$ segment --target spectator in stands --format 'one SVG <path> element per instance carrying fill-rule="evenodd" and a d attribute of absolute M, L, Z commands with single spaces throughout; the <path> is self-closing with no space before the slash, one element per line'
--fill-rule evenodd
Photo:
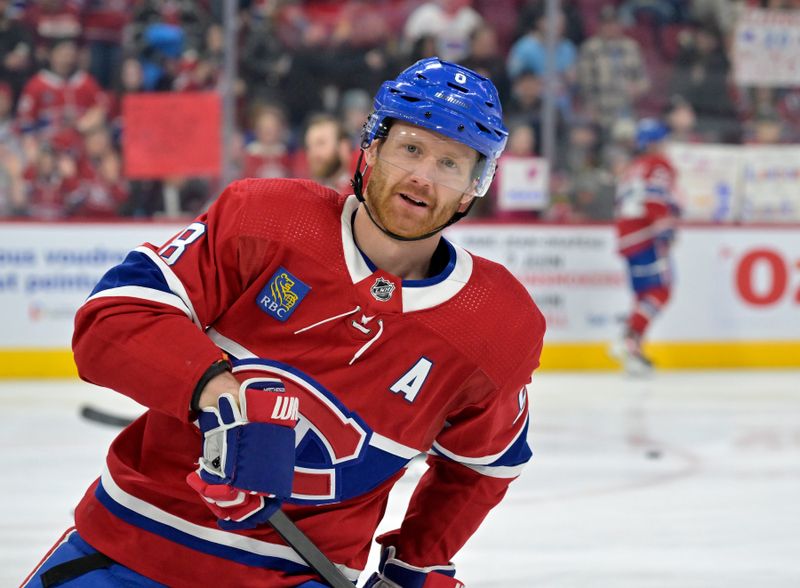
<path fill-rule="evenodd" d="M 135 0 L 86 0 L 83 5 L 82 15 L 83 25 L 83 37 L 88 47 L 90 59 L 89 72 L 106 91 L 112 88 L 118 70 L 122 61 L 122 45 L 125 26 L 129 21 Z"/>
<path fill-rule="evenodd" d="M 246 85 L 248 98 L 253 101 L 270 102 L 283 102 L 285 97 L 283 88 L 292 65 L 292 55 L 278 34 L 273 12 L 266 10 L 273 3 L 261 3 L 251 7 L 251 15 L 247 22 L 247 27 L 244 31 L 240 62 L 240 74 Z"/>
<path fill-rule="evenodd" d="M 26 5 L 22 21 L 34 35 L 36 61 L 41 63 L 47 60 L 50 47 L 58 40 L 67 38 L 77 41 L 81 35 L 82 29 L 80 14 L 77 2 L 67 2 L 60 0 L 34 0 Z"/>
<path fill-rule="evenodd" d="M 511 98 L 504 107 L 505 116 L 509 126 L 523 123 L 531 126 L 536 137 L 542 137 L 543 109 L 543 82 L 540 77 L 529 71 L 524 71 L 512 80 Z M 562 110 L 556 110 L 556 137 L 564 137 L 567 129 L 567 122 Z M 550 163 L 557 169 L 563 166 L 564 149 L 565 145 L 563 141 L 558 141 L 556 147 L 556 154 L 555 161 Z M 540 151 L 537 155 L 541 155 Z"/>
<path fill-rule="evenodd" d="M 697 143 L 702 142 L 702 136 L 696 131 L 696 116 L 692 105 L 681 96 L 676 95 L 671 100 L 665 112 L 665 120 L 670 130 L 670 141 L 673 143 Z"/>
<path fill-rule="evenodd" d="M 772 145 L 784 143 L 784 133 L 782 121 L 777 115 L 763 115 L 747 123 L 746 128 L 745 143 L 759 145 Z"/>
<path fill-rule="evenodd" d="M 800 88 L 791 88 L 783 91 L 777 100 L 776 106 L 776 110 L 784 123 L 787 142 L 796 143 L 800 143 Z"/>
<path fill-rule="evenodd" d="M 633 26 L 637 23 L 644 23 L 652 29 L 654 42 L 662 57 L 667 57 L 664 40 L 664 30 L 669 24 L 684 22 L 689 16 L 690 0 L 624 0 L 619 8 L 619 20 L 626 26 Z"/>
<path fill-rule="evenodd" d="M 497 34 L 494 28 L 488 24 L 483 24 L 474 30 L 470 38 L 470 51 L 468 55 L 463 61 L 463 65 L 492 80 L 498 91 L 501 103 L 505 104 L 509 97 L 510 91 L 510 82 L 506 70 L 505 59 L 499 48 Z"/>
<path fill-rule="evenodd" d="M 0 81 L 0 217 L 20 214 L 24 209 L 24 198 L 22 178 L 23 164 L 23 150 L 16 134 L 12 112 L 13 91 L 8 83 Z"/>
<path fill-rule="evenodd" d="M 292 155 L 290 151 L 288 142 L 289 134 L 285 112 L 282 107 L 274 104 L 261 106 L 257 108 L 253 117 L 253 124 L 254 140 L 248 143 L 245 148 L 243 170 L 243 177 L 264 178 L 291 177 L 293 170 Z"/>
<path fill-rule="evenodd" d="M 68 213 L 68 203 L 80 186 L 77 164 L 68 152 L 59 153 L 48 143 L 42 143 L 37 152 L 34 159 L 24 172 L 25 186 L 25 193 L 24 214 L 38 220 L 48 221 L 61 219 L 66 217 Z"/>
<path fill-rule="evenodd" d="M 84 144 L 83 154 L 78 166 L 80 185 L 72 194 L 67 204 L 69 215 L 73 217 L 90 218 L 109 218 L 128 213 L 128 187 L 121 173 L 121 160 L 113 146 L 109 129 L 102 124 L 83 132 Z"/>
<path fill-rule="evenodd" d="M 706 22 L 711 23 L 723 34 L 726 39 L 731 35 L 738 18 L 745 6 L 744 0 L 692 0 L 689 9 L 689 20 L 696 22 Z"/>
<path fill-rule="evenodd" d="M 50 138 L 56 135 L 66 136 L 73 132 L 73 143 L 79 143 L 80 138 L 74 133 L 104 122 L 108 106 L 106 95 L 91 75 L 78 68 L 78 50 L 76 42 L 69 38 L 54 40 L 49 52 L 48 67 L 43 69 L 30 79 L 25 86 L 18 105 L 17 118 L 22 132 L 33 132 L 42 138 Z"/>
<path fill-rule="evenodd" d="M 563 35 L 578 47 L 585 41 L 586 36 L 580 0 L 561 0 L 560 7 L 565 19 Z M 530 24 L 545 8 L 546 0 L 524 0 L 518 10 L 517 19 L 517 29 L 514 33 L 515 40 L 528 33 Z"/>
<path fill-rule="evenodd" d="M 613 217 L 615 181 L 612 175 L 602 167 L 600 157 L 601 150 L 600 132 L 596 125 L 586 119 L 578 119 L 573 122 L 569 130 L 565 158 L 565 170 L 569 179 L 568 190 L 574 221 L 610 221 Z"/>
<path fill-rule="evenodd" d="M 621 117 L 634 117 L 636 101 L 643 96 L 650 86 L 638 43 L 624 35 L 622 27 L 617 18 L 616 9 L 611 5 L 605 5 L 601 12 L 598 32 L 586 41 L 579 51 L 578 72 L 578 82 L 585 112 L 594 121 L 600 124 L 603 131 L 608 131 L 615 120 Z"/>
<path fill-rule="evenodd" d="M 206 3 L 193 0 L 137 0 L 130 26 L 130 34 L 133 41 L 140 51 L 147 45 L 146 32 L 154 25 L 165 25 L 178 28 L 182 31 L 181 50 L 188 48 L 198 48 L 202 46 L 204 33 L 210 22 L 210 16 L 205 7 Z"/>
<path fill-rule="evenodd" d="M 370 95 L 366 91 L 359 88 L 351 88 L 344 92 L 341 99 L 340 110 L 340 118 L 345 132 L 349 138 L 352 149 L 358 149 L 360 146 L 362 129 L 372 109 L 372 100 Z"/>
<path fill-rule="evenodd" d="M 739 142 L 741 131 L 728 83 L 730 68 L 719 31 L 712 25 L 700 23 L 681 37 L 679 54 L 677 58 L 670 93 L 682 95 L 692 106 L 696 114 L 698 131 L 704 135 L 709 142 Z"/>
<path fill-rule="evenodd" d="M 507 63 L 508 76 L 515 79 L 522 71 L 529 71 L 539 76 L 545 76 L 547 67 L 547 35 L 548 21 L 546 11 L 542 10 L 533 16 L 528 33 L 516 41 L 510 50 Z M 555 15 L 556 25 L 556 45 L 555 68 L 558 75 L 558 84 L 557 91 L 559 108 L 567 119 L 571 116 L 572 106 L 572 93 L 576 78 L 576 71 L 577 51 L 573 43 L 563 36 L 564 24 L 564 15 L 560 11 Z"/>
<path fill-rule="evenodd" d="M 312 115 L 308 122 L 304 136 L 304 143 L 309 176 L 318 183 L 336 190 L 343 194 L 349 194 L 353 192 L 351 187 L 353 150 L 348 136 L 339 120 L 331 115 L 322 113 Z"/>
<path fill-rule="evenodd" d="M 474 30 L 483 23 L 483 17 L 472 8 L 470 0 L 433 0 L 420 5 L 409 15 L 404 27 L 404 39 L 407 47 L 411 47 L 422 36 L 432 35 L 437 38 L 437 53 L 440 58 L 449 61 L 460 61 L 469 54 L 469 39 Z"/>
<path fill-rule="evenodd" d="M 9 84 L 12 92 L 12 106 L 15 105 L 24 84 L 33 71 L 33 39 L 25 27 L 18 21 L 11 18 L 12 11 L 11 0 L 0 0 L 0 81 L 4 81 Z"/>
<path fill-rule="evenodd" d="M 176 91 L 208 91 L 216 88 L 222 72 L 224 56 L 224 32 L 220 24 L 213 24 L 205 30 L 203 47 L 199 50 L 192 48 L 184 52 L 179 60 L 178 68 L 171 88 Z"/>

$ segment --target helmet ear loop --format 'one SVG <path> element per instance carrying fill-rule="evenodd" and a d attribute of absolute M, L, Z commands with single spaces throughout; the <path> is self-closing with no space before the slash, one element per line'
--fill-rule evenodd
<path fill-rule="evenodd" d="M 364 156 L 364 149 L 362 148 L 359 154 L 359 156 L 354 173 L 353 177 L 350 182 L 354 192 L 359 202 L 365 202 L 363 194 L 363 190 L 364 174 L 368 168 L 368 164 L 363 164 Z M 362 168 L 362 163 L 363 165 L 363 171 Z"/>

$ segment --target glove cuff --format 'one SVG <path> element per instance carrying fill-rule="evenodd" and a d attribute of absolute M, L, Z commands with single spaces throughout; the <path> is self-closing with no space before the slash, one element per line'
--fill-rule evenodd
<path fill-rule="evenodd" d="M 420 567 L 406 563 L 396 557 L 396 547 L 388 546 L 382 551 L 379 569 L 383 578 L 404 588 L 457 588 L 464 585 L 455 578 L 455 566 L 451 563 L 444 565 L 439 565 Z"/>

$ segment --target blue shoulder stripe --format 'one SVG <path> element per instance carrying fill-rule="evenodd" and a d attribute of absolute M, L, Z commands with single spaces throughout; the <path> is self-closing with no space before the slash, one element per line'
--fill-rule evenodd
<path fill-rule="evenodd" d="M 136 251 L 132 251 L 126 257 L 123 262 L 107 271 L 92 291 L 90 297 L 102 291 L 128 286 L 137 286 L 160 291 L 165 293 L 172 294 L 166 279 L 156 265 L 143 253 Z"/>

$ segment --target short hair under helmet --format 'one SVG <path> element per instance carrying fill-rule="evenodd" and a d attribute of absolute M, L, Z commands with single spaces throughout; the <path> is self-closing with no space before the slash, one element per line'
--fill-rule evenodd
<path fill-rule="evenodd" d="M 508 132 L 502 121 L 502 110 L 496 88 L 490 80 L 463 66 L 431 57 L 419 61 L 399 74 L 395 80 L 387 81 L 382 84 L 374 99 L 373 110 L 363 128 L 361 146 L 366 149 L 376 138 L 384 138 L 388 130 L 387 120 L 400 120 L 436 132 L 460 142 L 474 149 L 485 158 L 478 177 L 474 193 L 478 196 L 485 196 L 494 175 L 497 160 L 505 148 Z"/>
<path fill-rule="evenodd" d="M 659 142 L 667 137 L 670 131 L 666 125 L 656 118 L 643 118 L 637 123 L 636 132 L 636 140 L 637 148 L 643 149 L 653 143 Z"/>

